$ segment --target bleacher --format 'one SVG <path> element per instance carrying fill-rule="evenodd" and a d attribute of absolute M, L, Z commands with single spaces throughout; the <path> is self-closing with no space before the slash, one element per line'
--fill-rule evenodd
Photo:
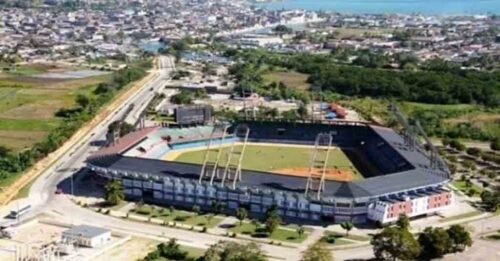
<path fill-rule="evenodd" d="M 112 144 L 102 148 L 92 155 L 93 157 L 102 156 L 100 155 L 118 154 L 122 153 L 132 146 L 136 144 L 140 143 L 145 140 L 148 139 L 148 135 L 158 129 L 158 127 L 147 127 L 149 128 L 144 128 L 137 131 L 132 132 L 120 138 Z"/>
<path fill-rule="evenodd" d="M 362 169 L 375 169 L 374 173 L 365 173 L 366 176 L 374 176 L 408 170 L 412 168 L 411 164 L 401 156 L 395 148 L 391 146 L 375 131 L 368 125 L 330 124 L 302 123 L 284 122 L 242 122 L 239 124 L 246 124 L 250 129 L 249 140 L 281 143 L 294 143 L 313 144 L 318 133 L 331 133 L 335 146 L 355 151 L 355 153 L 345 153 L 352 157 L 361 157 L 361 159 L 356 159 L 350 160 L 355 164 L 362 161 L 373 166 L 361 168 Z M 394 135 L 389 138 L 397 140 L 398 135 L 391 131 Z"/>
<path fill-rule="evenodd" d="M 197 127 L 179 128 L 161 128 L 154 132 L 150 133 L 144 141 L 127 150 L 125 154 L 127 156 L 135 157 L 152 158 L 157 159 L 161 158 L 174 148 L 182 144 L 188 144 L 208 140 L 212 132 L 213 128 L 212 126 L 195 126 Z"/>

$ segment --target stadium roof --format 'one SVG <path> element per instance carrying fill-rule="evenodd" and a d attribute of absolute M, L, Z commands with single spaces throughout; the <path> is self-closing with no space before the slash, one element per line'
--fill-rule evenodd
<path fill-rule="evenodd" d="M 324 197 L 358 198 L 378 196 L 426 187 L 446 182 L 449 178 L 445 171 L 429 168 L 430 160 L 418 146 L 411 150 L 405 145 L 402 137 L 391 129 L 377 126 L 367 125 L 410 164 L 410 168 L 394 173 L 372 177 L 357 181 L 345 182 L 326 180 L 325 185 Z M 115 170 L 143 173 L 159 176 L 193 179 L 198 179 L 201 169 L 201 165 L 145 158 L 132 157 L 121 155 L 117 152 L 113 155 L 101 153 L 96 157 L 89 158 L 88 162 L 94 165 Z M 237 185 L 245 187 L 280 190 L 291 192 L 303 193 L 306 186 L 307 177 L 301 177 L 265 172 L 243 170 L 242 179 Z"/>
<path fill-rule="evenodd" d="M 445 182 L 447 178 L 417 169 L 413 170 L 369 178 L 363 180 L 351 182 L 325 181 L 325 187 L 324 196 L 329 197 L 355 198 L 376 196 L 423 187 Z M 101 167 L 131 172 L 146 173 L 153 175 L 176 178 L 198 179 L 201 169 L 201 165 L 151 159 L 131 157 L 118 155 L 111 157 L 103 157 L 91 159 L 90 162 Z M 281 190 L 290 192 L 303 193 L 306 185 L 307 178 L 273 173 L 243 170 L 242 179 L 237 186 L 243 186 L 262 189 L 270 189 Z"/>

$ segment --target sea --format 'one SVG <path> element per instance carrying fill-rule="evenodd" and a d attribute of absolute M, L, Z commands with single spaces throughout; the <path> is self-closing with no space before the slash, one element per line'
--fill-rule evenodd
<path fill-rule="evenodd" d="M 427 15 L 442 15 L 446 16 L 459 15 L 500 14 L 500 0 L 270 0 L 270 1 L 259 3 L 253 3 L 257 6 L 272 10 L 293 10 L 300 9 L 312 11 L 329 11 L 350 14 L 380 14 L 393 13 L 410 14 L 417 13 Z"/>

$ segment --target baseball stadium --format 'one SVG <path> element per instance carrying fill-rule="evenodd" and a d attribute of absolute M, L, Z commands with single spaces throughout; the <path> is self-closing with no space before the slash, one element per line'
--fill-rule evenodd
<path fill-rule="evenodd" d="M 238 120 L 232 122 L 208 124 L 185 127 L 164 127 L 160 126 L 141 128 L 115 140 L 92 155 L 87 161 L 88 168 L 101 177 L 121 181 L 125 194 L 128 198 L 187 208 L 196 205 L 209 210 L 214 202 L 221 202 L 228 214 L 235 213 L 237 208 L 244 207 L 255 217 L 262 216 L 270 206 L 275 206 L 284 219 L 302 222 L 321 222 L 334 223 L 349 220 L 355 223 L 374 221 L 385 223 L 395 221 L 401 212 L 413 217 L 434 214 L 452 204 L 452 193 L 443 187 L 449 181 L 449 171 L 434 149 L 420 142 L 412 133 L 403 131 L 401 135 L 392 129 L 361 122 L 342 121 L 320 122 L 293 122 L 269 120 Z"/>

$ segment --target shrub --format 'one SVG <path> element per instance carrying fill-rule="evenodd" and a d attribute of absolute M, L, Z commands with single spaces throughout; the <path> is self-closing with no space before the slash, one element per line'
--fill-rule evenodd
<path fill-rule="evenodd" d="M 328 243 L 329 244 L 334 244 L 336 240 L 337 237 L 333 234 L 330 234 L 323 236 L 321 240 L 324 242 Z"/>

